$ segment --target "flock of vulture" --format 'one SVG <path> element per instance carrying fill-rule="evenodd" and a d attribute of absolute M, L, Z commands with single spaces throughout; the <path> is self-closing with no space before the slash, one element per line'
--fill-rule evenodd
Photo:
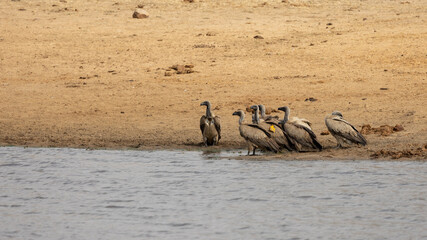
<path fill-rule="evenodd" d="M 235 111 L 233 115 L 239 116 L 239 128 L 240 134 L 246 141 L 248 145 L 248 155 L 255 155 L 256 148 L 266 151 L 271 151 L 277 153 L 283 150 L 300 152 L 303 151 L 322 151 L 323 146 L 319 143 L 315 134 L 312 130 L 310 121 L 296 117 L 289 119 L 290 112 L 290 108 L 286 106 L 277 109 L 285 113 L 283 121 L 276 116 L 266 115 L 264 105 L 254 105 L 250 107 L 253 111 L 251 124 L 244 123 L 245 113 L 241 110 Z M 329 131 L 337 139 L 337 148 L 343 148 L 345 144 L 359 144 L 365 146 L 367 142 L 363 135 L 351 124 L 347 121 L 343 119 L 343 115 L 338 110 L 325 117 L 325 123 Z M 221 125 L 219 116 L 215 116 L 212 111 L 210 101 L 204 101 L 199 105 L 206 106 L 206 114 L 201 117 L 200 122 L 200 128 L 202 133 L 204 145 L 206 146 L 217 145 L 221 137 Z"/>

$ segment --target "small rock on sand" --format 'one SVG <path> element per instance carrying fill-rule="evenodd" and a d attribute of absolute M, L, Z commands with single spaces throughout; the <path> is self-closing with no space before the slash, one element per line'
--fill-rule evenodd
<path fill-rule="evenodd" d="M 415 157 L 419 158 L 420 157 L 425 158 L 427 155 L 427 143 L 426 145 L 419 147 L 415 147 L 408 149 L 396 150 L 392 150 L 382 149 L 371 154 L 372 159 L 373 158 L 382 158 L 391 157 L 392 159 L 407 158 L 411 158 Z"/>
<path fill-rule="evenodd" d="M 320 135 L 329 135 L 330 134 L 328 130 L 325 130 L 321 132 Z"/>
<path fill-rule="evenodd" d="M 193 67 L 194 69 L 194 65 L 190 64 L 183 65 L 177 64 L 170 67 L 169 68 L 165 73 L 165 76 L 171 76 L 172 74 L 173 73 L 169 71 L 171 70 L 175 70 L 175 73 L 178 74 L 187 74 L 192 73 L 194 72 Z"/>
<path fill-rule="evenodd" d="M 372 127 L 368 124 L 364 125 L 363 124 L 361 131 L 359 131 L 363 134 L 371 134 L 373 133 L 378 134 L 381 136 L 388 136 L 395 132 L 402 131 L 404 130 L 403 126 L 399 124 L 397 124 L 393 127 L 388 125 L 383 125 L 379 127 L 375 128 L 376 127 Z"/>
<path fill-rule="evenodd" d="M 306 98 L 304 101 L 308 102 L 307 101 L 313 102 L 318 100 L 318 99 L 311 97 L 310 98 Z"/>
<path fill-rule="evenodd" d="M 150 17 L 149 16 L 148 12 L 140 8 L 139 8 L 135 10 L 133 14 L 133 18 L 141 19 L 146 18 Z"/>
<path fill-rule="evenodd" d="M 393 131 L 397 132 L 398 131 L 403 131 L 404 129 L 402 125 L 398 124 L 397 123 L 393 129 Z"/>

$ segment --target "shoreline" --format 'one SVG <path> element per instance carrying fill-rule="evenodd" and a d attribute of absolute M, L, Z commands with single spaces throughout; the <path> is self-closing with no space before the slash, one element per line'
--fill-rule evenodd
<path fill-rule="evenodd" d="M 245 146 L 215 146 L 207 147 L 201 146 L 177 145 L 165 146 L 161 147 L 157 146 L 141 146 L 136 148 L 130 147 L 92 147 L 60 146 L 26 145 L 7 145 L 1 144 L 0 147 L 33 148 L 47 148 L 70 149 L 90 150 L 123 151 L 194 151 L 201 152 L 208 155 L 223 152 L 236 152 L 240 154 L 232 157 L 223 157 L 226 158 L 231 158 L 237 160 L 281 160 L 290 161 L 294 160 L 315 161 L 427 161 L 427 144 L 417 146 L 417 145 L 404 149 L 381 153 L 381 150 L 374 151 L 370 148 L 360 146 L 356 146 L 352 148 L 340 149 L 336 149 L 330 146 L 326 147 L 322 152 L 291 152 L 285 151 L 276 154 L 268 152 L 263 152 L 257 151 L 255 156 L 247 155 L 247 148 L 242 148 Z"/>

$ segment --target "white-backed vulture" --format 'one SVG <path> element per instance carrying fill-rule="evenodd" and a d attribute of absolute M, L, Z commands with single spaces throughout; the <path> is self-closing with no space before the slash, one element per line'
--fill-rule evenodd
<path fill-rule="evenodd" d="M 367 144 L 367 141 L 361 133 L 351 124 L 343 119 L 343 115 L 338 111 L 334 111 L 333 113 L 325 117 L 325 123 L 330 133 L 336 138 L 337 142 L 337 148 L 343 148 L 344 143 L 351 144 L 351 143 L 360 144 L 364 146 Z"/>
<path fill-rule="evenodd" d="M 221 130 L 220 117 L 213 114 L 211 110 L 211 104 L 209 101 L 205 101 L 200 104 L 200 106 L 206 106 L 206 114 L 204 115 L 200 118 L 200 127 L 203 138 L 204 145 L 206 146 L 217 145 L 219 141 L 221 138 Z"/>
<path fill-rule="evenodd" d="M 261 120 L 259 116 L 259 106 L 261 105 L 254 105 L 250 108 L 254 110 L 254 115 L 253 119 L 255 119 L 255 123 L 266 131 L 268 131 L 271 135 L 271 136 L 281 148 L 282 149 L 284 148 L 288 150 L 288 151 L 292 151 L 294 148 L 293 144 L 290 143 L 289 138 L 282 128 L 276 120 L 275 118 L 268 118 L 268 120 L 262 121 Z"/>
<path fill-rule="evenodd" d="M 317 150 L 321 151 L 323 148 L 321 144 L 317 141 L 317 137 L 311 129 L 297 123 L 289 121 L 289 117 L 290 111 L 289 107 L 285 106 L 277 109 L 283 111 L 284 111 L 285 115 L 283 120 L 279 122 L 282 126 L 283 130 L 287 133 L 291 142 L 295 147 L 297 151 L 302 151 L 306 149 Z"/>
<path fill-rule="evenodd" d="M 272 151 L 276 153 L 280 151 L 280 146 L 271 138 L 271 134 L 267 131 L 255 124 L 245 124 L 243 123 L 245 115 L 242 110 L 238 110 L 232 114 L 239 116 L 239 128 L 240 134 L 246 141 L 248 145 L 248 154 L 249 156 L 252 150 L 254 156 L 256 148 L 259 148 L 263 150 Z"/>

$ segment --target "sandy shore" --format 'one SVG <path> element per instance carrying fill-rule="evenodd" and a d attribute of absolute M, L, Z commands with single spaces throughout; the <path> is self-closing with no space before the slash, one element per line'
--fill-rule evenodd
<path fill-rule="evenodd" d="M 244 143 L 238 132 L 238 120 L 232 113 L 253 104 L 263 104 L 272 108 L 291 106 L 292 115 L 309 119 L 325 150 L 320 153 L 296 153 L 274 156 L 268 155 L 263 158 L 306 159 L 427 159 L 427 127 L 427 61 L 426 2 L 421 0 L 401 1 L 304 1 L 300 0 L 278 1 L 207 1 L 184 2 L 179 0 L 157 1 L 97 1 L 75 0 L 47 1 L 14 0 L 1 2 L 0 11 L 0 145 L 97 148 L 180 149 L 202 149 L 199 120 L 205 109 L 198 105 L 205 100 L 209 100 L 222 120 L 223 138 L 219 145 L 211 150 L 245 148 Z M 324 117 L 334 110 L 338 110 L 359 129 L 367 123 L 374 127 L 401 124 L 405 130 L 385 136 L 374 134 L 366 135 L 369 146 L 338 150 L 333 149 L 336 140 L 330 135 L 319 135 L 325 130 Z M 141 2 L 150 15 L 147 19 L 133 19 L 132 13 Z M 192 65 L 191 71 L 180 74 L 169 67 L 177 64 Z"/>

